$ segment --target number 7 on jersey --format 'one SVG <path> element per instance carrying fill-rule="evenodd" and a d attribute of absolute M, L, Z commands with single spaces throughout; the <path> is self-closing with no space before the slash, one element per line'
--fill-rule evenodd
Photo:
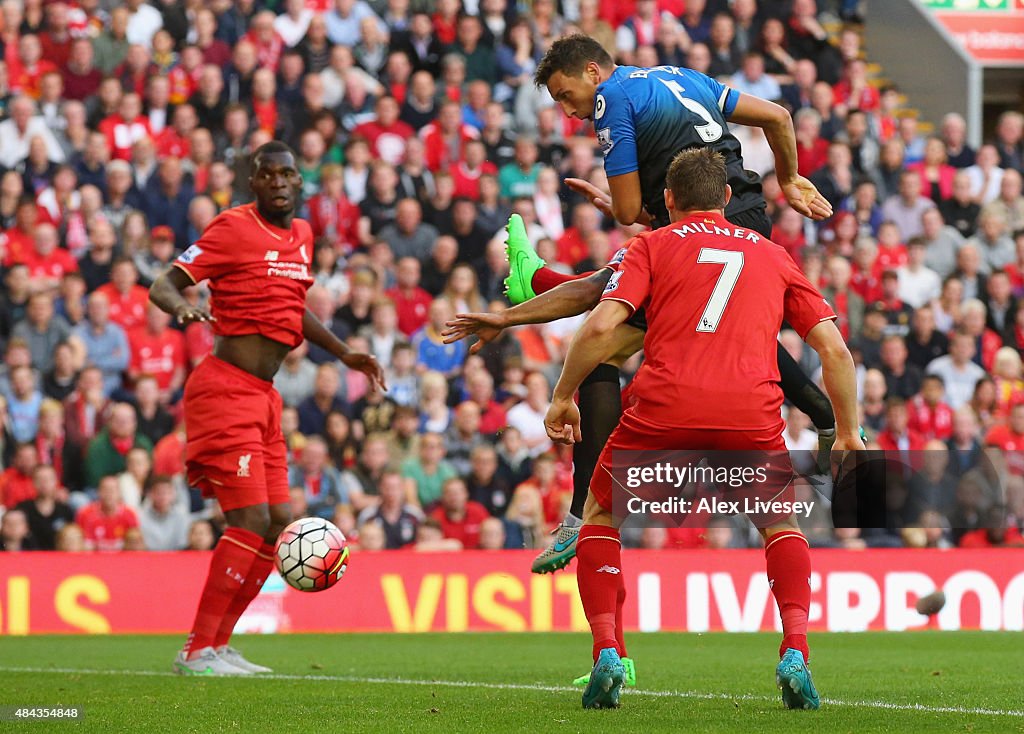
<path fill-rule="evenodd" d="M 707 248 L 701 248 L 696 262 L 724 265 L 707 304 L 695 331 L 712 333 L 716 331 L 743 267 L 744 259 L 742 252 Z"/>

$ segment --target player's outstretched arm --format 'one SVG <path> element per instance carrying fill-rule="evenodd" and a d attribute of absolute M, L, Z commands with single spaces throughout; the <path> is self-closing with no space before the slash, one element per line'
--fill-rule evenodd
<path fill-rule="evenodd" d="M 778 181 L 790 206 L 804 216 L 817 220 L 826 219 L 832 215 L 832 207 L 811 182 L 797 173 L 797 150 L 792 118 L 786 109 L 772 102 L 747 94 L 740 94 L 736 107 L 728 118 L 730 122 L 762 128 L 774 154 Z"/>
<path fill-rule="evenodd" d="M 650 225 L 650 215 L 643 207 L 640 197 L 640 185 L 638 173 L 634 172 L 616 177 L 613 194 L 618 190 L 618 201 L 624 202 L 617 215 L 612 195 L 607 194 L 588 181 L 577 178 L 566 178 L 565 183 L 572 190 L 588 198 L 593 205 L 605 215 L 627 226 L 633 224 Z M 609 179 L 610 187 L 613 179 Z"/>
<path fill-rule="evenodd" d="M 179 267 L 172 266 L 159 276 L 150 287 L 148 299 L 165 312 L 173 316 L 179 324 L 186 324 L 197 321 L 213 322 L 215 318 L 205 309 L 189 304 L 182 295 L 182 291 L 194 284 L 189 275 Z"/>
<path fill-rule="evenodd" d="M 630 308 L 620 301 L 605 300 L 598 304 L 585 321 L 573 339 L 568 352 L 545 419 L 546 432 L 552 441 L 568 444 L 581 442 L 580 415 L 573 398 L 582 381 L 601 363 L 608 360 L 618 351 L 619 345 L 615 337 L 616 328 L 630 316 Z"/>
<path fill-rule="evenodd" d="M 476 334 L 479 340 L 470 349 L 470 354 L 475 354 L 488 343 L 494 340 L 503 329 L 513 326 L 540 323 L 547 323 L 583 313 L 596 305 L 611 275 L 611 269 L 604 268 L 587 277 L 565 282 L 521 304 L 497 313 L 469 313 L 459 314 L 446 324 L 446 328 L 442 333 L 444 343 L 449 344 Z"/>
<path fill-rule="evenodd" d="M 819 323 L 805 336 L 805 342 L 818 353 L 822 363 L 822 375 L 826 391 L 834 409 L 836 421 L 836 439 L 834 450 L 865 449 L 860 436 L 857 411 L 856 374 L 854 361 L 834 321 L 830 320 Z"/>
<path fill-rule="evenodd" d="M 337 358 L 348 367 L 364 373 L 369 379 L 372 387 L 379 386 L 381 390 L 386 390 L 385 378 L 383 369 L 373 355 L 355 352 L 343 341 L 325 327 L 307 308 L 302 321 L 304 337 L 312 343 L 324 349 Z"/>

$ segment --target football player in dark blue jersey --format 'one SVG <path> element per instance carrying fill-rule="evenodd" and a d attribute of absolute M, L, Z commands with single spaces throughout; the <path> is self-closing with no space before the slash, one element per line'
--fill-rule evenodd
<path fill-rule="evenodd" d="M 791 206 L 805 216 L 821 220 L 833 214 L 829 203 L 808 180 L 798 175 L 795 134 L 789 112 L 774 103 L 732 90 L 707 76 L 689 69 L 669 66 L 650 68 L 618 66 L 596 41 L 584 35 L 572 35 L 554 42 L 536 69 L 535 83 L 545 86 L 567 116 L 593 120 L 603 154 L 611 197 L 581 179 L 567 179 L 567 184 L 590 199 L 605 214 L 626 225 L 641 223 L 657 227 L 670 224 L 663 195 L 668 164 L 681 149 L 708 146 L 724 154 L 733 195 L 725 214 L 732 223 L 770 237 L 772 223 L 766 214 L 759 176 L 744 169 L 740 144 L 729 131 L 727 121 L 762 127 L 775 156 L 777 177 Z M 565 566 L 574 555 L 577 530 L 595 460 L 620 416 L 618 368 L 602 364 L 585 382 L 579 398 L 581 412 L 588 416 L 583 442 L 575 447 L 574 495 L 572 509 L 549 547 L 536 558 L 532 570 L 543 574 Z M 834 416 L 828 400 L 780 345 L 778 353 L 782 387 L 788 399 L 810 416 L 819 432 L 820 462 L 825 465 L 834 436 Z M 520 303 L 541 290 L 533 276 L 547 271 L 526 240 L 510 228 L 508 251 L 511 271 L 507 291 L 513 303 Z M 477 313 L 460 323 L 486 340 L 485 330 L 499 325 Z M 573 283 L 577 290 L 602 287 L 611 273 L 606 269 L 595 274 L 593 283 Z M 601 293 L 587 294 L 584 311 Z M 544 290 L 555 286 L 549 277 Z M 635 340 L 635 335 L 624 335 L 625 341 Z"/>
<path fill-rule="evenodd" d="M 758 175 L 744 169 L 739 141 L 728 130 L 727 122 L 762 127 L 775 157 L 777 178 L 790 205 L 803 215 L 818 220 L 832 216 L 831 206 L 809 181 L 797 174 L 796 142 L 791 117 L 785 109 L 767 100 L 740 93 L 699 72 L 679 67 L 640 68 L 616 65 L 600 45 L 588 36 L 574 35 L 556 41 L 539 64 L 535 76 L 536 84 L 545 86 L 567 116 L 592 119 L 605 160 L 611 200 L 576 179 L 569 182 L 583 193 L 590 194 L 595 204 L 622 224 L 645 223 L 656 227 L 668 224 L 663 197 L 665 175 L 669 162 L 682 148 L 711 147 L 725 155 L 733 198 L 726 213 L 731 222 L 769 236 L 771 224 L 764 213 L 765 204 Z"/>

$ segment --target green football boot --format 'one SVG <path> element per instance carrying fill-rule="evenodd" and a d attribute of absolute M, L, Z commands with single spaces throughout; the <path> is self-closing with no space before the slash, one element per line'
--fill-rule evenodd
<path fill-rule="evenodd" d="M 506 226 L 507 233 L 506 254 L 509 265 L 509 274 L 504 281 L 506 296 L 513 305 L 517 305 L 537 296 L 532 287 L 532 276 L 547 263 L 537 254 L 527 236 L 524 222 L 519 214 L 512 214 Z"/>
<path fill-rule="evenodd" d="M 636 687 L 636 673 L 634 661 L 630 658 L 626 657 L 620 659 L 625 672 L 625 680 L 624 685 L 630 687 Z M 572 685 L 579 687 L 585 687 L 590 681 L 591 674 L 588 673 L 573 680 Z"/>

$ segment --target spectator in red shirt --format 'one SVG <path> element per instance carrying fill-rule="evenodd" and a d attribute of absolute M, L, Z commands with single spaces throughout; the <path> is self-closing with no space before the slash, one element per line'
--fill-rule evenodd
<path fill-rule="evenodd" d="M 906 402 L 902 398 L 896 397 L 891 397 L 886 400 L 886 429 L 879 433 L 876 440 L 880 447 L 885 451 L 898 452 L 915 452 L 925 449 L 926 441 L 925 437 L 908 427 L 909 419 Z"/>
<path fill-rule="evenodd" d="M 794 261 L 798 263 L 803 263 L 803 251 L 807 244 L 804 228 L 805 219 L 800 214 L 788 206 L 784 206 L 778 213 L 772 232 L 771 240 L 786 250 Z"/>
<path fill-rule="evenodd" d="M 25 198 L 16 206 L 14 226 L 5 230 L 3 234 L 5 249 L 3 264 L 8 270 L 12 265 L 25 262 L 34 245 L 34 233 L 39 214 L 38 208 L 32 198 Z"/>
<path fill-rule="evenodd" d="M 880 107 L 880 93 L 868 82 L 866 64 L 863 60 L 855 59 L 849 62 L 844 71 L 843 78 L 834 86 L 835 104 L 844 106 L 850 110 L 860 110 L 867 113 L 876 113 Z"/>
<path fill-rule="evenodd" d="M 69 58 L 72 41 L 72 37 L 69 31 L 69 5 L 59 0 L 45 5 L 46 15 L 46 30 L 41 34 L 40 39 L 43 55 L 47 60 L 60 67 L 66 66 Z"/>
<path fill-rule="evenodd" d="M 442 104 L 436 120 L 425 127 L 420 134 L 425 146 L 426 162 L 431 171 L 435 172 L 449 168 L 464 157 L 465 144 L 470 140 L 479 138 L 479 132 L 473 127 L 463 123 L 461 106 L 457 101 L 449 100 Z"/>
<path fill-rule="evenodd" d="M 186 354 L 184 338 L 181 332 L 169 328 L 171 317 L 153 304 L 149 303 L 146 309 L 145 324 L 128 332 L 131 355 L 128 372 L 130 378 L 133 382 L 143 375 L 151 375 L 156 378 L 160 393 L 160 401 L 165 404 L 173 402 L 175 394 L 183 387 L 186 374 Z"/>
<path fill-rule="evenodd" d="M 794 121 L 797 144 L 798 166 L 798 173 L 803 176 L 808 176 L 822 168 L 827 164 L 829 141 L 820 135 L 822 125 L 821 116 L 812 108 L 806 108 L 798 111 L 794 116 Z"/>
<path fill-rule="evenodd" d="M 375 158 L 380 158 L 395 166 L 402 163 L 405 155 L 406 141 L 416 134 L 411 126 L 399 119 L 400 108 L 398 103 L 393 97 L 383 96 L 375 103 L 375 119 L 356 126 L 351 135 L 364 137 L 368 142 Z"/>
<path fill-rule="evenodd" d="M 38 290 L 49 290 L 58 288 L 64 275 L 78 270 L 78 264 L 69 251 L 59 248 L 59 234 L 56 227 L 48 223 L 40 223 L 34 227 L 34 249 L 26 254 L 21 262 L 27 266 L 34 286 Z"/>
<path fill-rule="evenodd" d="M 140 94 L 132 92 L 123 95 L 117 107 L 117 112 L 100 122 L 98 129 L 106 136 L 112 159 L 131 160 L 132 146 L 140 139 L 152 137 L 149 121 L 142 113 L 142 103 Z"/>
<path fill-rule="evenodd" d="M 912 398 L 907 405 L 908 413 L 908 428 L 929 439 L 947 440 L 952 436 L 953 424 L 953 411 L 944 400 L 944 381 L 939 375 L 926 375 L 923 379 L 920 393 Z"/>
<path fill-rule="evenodd" d="M 180 104 L 174 110 L 170 126 L 166 127 L 156 139 L 157 153 L 162 157 L 186 158 L 190 153 L 190 135 L 198 126 L 198 116 L 191 104 Z"/>
<path fill-rule="evenodd" d="M 81 527 L 85 537 L 87 549 L 103 551 L 118 551 L 124 549 L 124 538 L 129 529 L 138 528 L 138 519 L 134 511 L 127 507 L 122 501 L 120 488 L 116 476 L 105 476 L 99 482 L 97 489 L 98 499 L 82 508 L 76 516 L 76 523 Z"/>
<path fill-rule="evenodd" d="M 571 225 L 563 234 L 557 243 L 558 261 L 572 267 L 588 256 L 587 239 L 592 233 L 600 229 L 601 219 L 600 213 L 590 202 L 583 202 L 575 205 L 572 210 Z"/>
<path fill-rule="evenodd" d="M 344 170 L 339 164 L 328 164 L 322 167 L 320 192 L 308 200 L 309 220 L 315 239 L 326 238 L 339 250 L 347 253 L 352 251 L 359 243 L 358 227 L 360 215 L 359 207 L 352 203 L 344 193 Z"/>
<path fill-rule="evenodd" d="M 257 13 L 253 16 L 249 24 L 249 30 L 243 38 L 248 41 L 255 47 L 258 63 L 261 68 L 267 68 L 276 73 L 284 47 L 284 42 L 280 35 L 274 27 L 274 23 L 276 16 L 272 11 L 266 10 Z"/>
<path fill-rule="evenodd" d="M 1019 476 L 1024 475 L 1024 401 L 1019 401 L 1011 409 L 1006 423 L 997 425 L 990 429 L 984 440 L 984 446 L 998 448 L 1003 452 L 1009 472 Z"/>
<path fill-rule="evenodd" d="M 908 261 L 908 254 L 906 246 L 901 241 L 900 229 L 893 221 L 885 221 L 880 225 L 878 233 L 878 252 L 874 267 L 877 275 L 887 270 L 895 270 L 906 265 Z"/>
<path fill-rule="evenodd" d="M 67 63 L 62 72 L 64 83 L 64 96 L 68 99 L 83 101 L 95 94 L 98 90 L 103 74 L 94 64 L 94 54 L 92 42 L 87 38 L 78 38 L 72 42 Z"/>
<path fill-rule="evenodd" d="M 21 35 L 18 41 L 17 55 L 9 70 L 9 79 L 10 91 L 16 94 L 24 94 L 34 99 L 38 99 L 40 81 L 43 75 L 50 72 L 59 71 L 56 64 L 44 57 L 42 45 L 39 36 L 30 33 Z"/>
<path fill-rule="evenodd" d="M 486 175 L 497 176 L 497 166 L 486 159 L 486 147 L 482 140 L 471 140 L 465 144 L 465 159 L 457 163 L 451 171 L 455 187 L 454 197 L 464 197 L 478 202 L 480 198 L 480 177 Z"/>
<path fill-rule="evenodd" d="M 479 406 L 481 411 L 480 432 L 486 435 L 495 435 L 506 427 L 508 422 L 506 410 L 495 399 L 494 380 L 490 373 L 485 370 L 477 370 L 466 377 L 466 389 L 468 399 L 474 402 Z"/>
<path fill-rule="evenodd" d="M 837 325 L 844 339 L 848 341 L 860 334 L 865 316 L 865 302 L 851 287 L 852 270 L 849 262 L 846 258 L 836 255 L 829 258 L 826 264 L 829 284 L 822 292 L 838 316 Z"/>
<path fill-rule="evenodd" d="M 103 285 L 94 292 L 106 294 L 110 307 L 109 319 L 128 332 L 145 323 L 148 294 L 147 289 L 137 284 L 138 275 L 137 270 L 132 260 L 125 258 L 118 258 L 111 267 L 111 282 Z"/>
<path fill-rule="evenodd" d="M 1001 505 L 993 505 L 984 515 L 984 526 L 966 533 L 960 538 L 959 547 L 966 548 L 1018 547 L 1024 545 L 1024 538 L 1018 528 L 1011 525 L 1007 526 L 1006 508 Z"/>
<path fill-rule="evenodd" d="M 384 295 L 394 302 L 398 316 L 398 329 L 409 338 L 427 323 L 429 307 L 433 299 L 428 292 L 419 286 L 421 274 L 421 266 L 418 259 L 410 256 L 401 258 L 396 265 L 396 287 L 386 290 Z"/>
<path fill-rule="evenodd" d="M 8 509 L 12 509 L 22 501 L 34 499 L 37 495 L 32 479 L 33 472 L 38 463 L 38 456 L 35 446 L 31 443 L 22 443 L 15 448 L 12 463 L 0 476 L 0 504 Z"/>
<path fill-rule="evenodd" d="M 429 515 L 440 524 L 445 537 L 459 540 L 465 548 L 477 548 L 479 544 L 480 530 L 481 523 L 490 516 L 484 506 L 470 499 L 464 480 L 452 477 L 444 482 L 439 506 Z"/>
<path fill-rule="evenodd" d="M 943 201 L 952 197 L 953 193 L 953 179 L 957 169 L 949 165 L 945 144 L 940 137 L 934 136 L 926 140 L 923 160 L 908 164 L 907 169 L 918 171 L 921 177 L 921 189 L 922 193 L 932 199 L 937 205 L 941 205 Z"/>

